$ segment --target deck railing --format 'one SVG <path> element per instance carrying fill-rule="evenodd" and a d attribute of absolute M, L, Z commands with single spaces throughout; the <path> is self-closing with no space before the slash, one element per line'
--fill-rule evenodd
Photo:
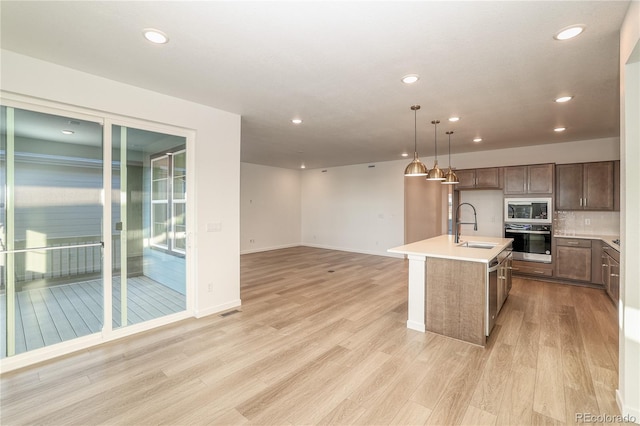
<path fill-rule="evenodd" d="M 98 235 L 72 238 L 55 239 L 47 241 L 46 247 L 56 249 L 21 251 L 13 254 L 14 258 L 15 283 L 19 284 L 39 280 L 66 279 L 91 275 L 99 275 L 102 271 L 102 252 L 101 239 Z M 112 238 L 112 258 L 115 272 L 120 269 L 120 236 L 115 234 Z M 0 256 L 0 287 L 5 289 L 5 279 L 4 268 L 5 256 Z M 23 250 L 26 245 L 25 241 L 16 241 L 14 250 Z"/>

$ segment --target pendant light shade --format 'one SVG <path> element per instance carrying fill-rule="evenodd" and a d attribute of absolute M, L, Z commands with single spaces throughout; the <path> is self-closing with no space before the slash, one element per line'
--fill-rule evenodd
<path fill-rule="evenodd" d="M 442 184 L 458 184 L 459 180 L 457 176 L 453 171 L 451 168 L 451 134 L 455 133 L 452 131 L 447 131 L 446 134 L 448 135 L 449 139 L 449 165 L 447 173 L 445 174 L 445 178 L 442 182 Z"/>
<path fill-rule="evenodd" d="M 417 112 L 420 108 L 420 105 L 414 105 L 410 107 L 414 112 L 414 159 L 405 169 L 404 176 L 426 176 L 428 171 L 426 166 L 422 163 L 418 157 L 417 148 Z"/>
<path fill-rule="evenodd" d="M 441 181 L 445 180 L 445 175 L 443 171 L 438 167 L 437 150 L 437 125 L 441 122 L 438 120 L 434 120 L 430 123 L 434 124 L 435 157 L 434 167 L 428 172 L 426 179 L 429 180 Z"/>

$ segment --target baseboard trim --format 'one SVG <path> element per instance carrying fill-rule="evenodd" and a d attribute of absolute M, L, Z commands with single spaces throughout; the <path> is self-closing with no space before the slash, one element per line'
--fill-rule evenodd
<path fill-rule="evenodd" d="M 245 250 L 241 250 L 240 253 L 241 255 L 246 254 L 256 253 L 275 250 L 300 246 L 302 244 L 296 243 L 292 244 L 288 244 L 273 246 L 260 248 Z"/>
<path fill-rule="evenodd" d="M 621 394 L 619 388 L 616 391 L 616 401 L 619 409 L 623 418 L 621 420 L 622 422 L 629 423 L 633 423 L 640 424 L 640 408 L 633 408 L 625 405 L 624 400 Z"/>
<path fill-rule="evenodd" d="M 382 251 L 378 251 L 357 249 L 349 248 L 318 244 L 303 243 L 300 245 L 308 247 L 340 251 L 355 253 L 388 257 L 399 258 L 404 258 L 405 256 L 401 254 L 392 253 L 388 253 L 386 250 Z"/>
<path fill-rule="evenodd" d="M 238 299 L 222 304 L 207 308 L 203 310 L 196 310 L 195 317 L 199 319 L 207 316 L 215 314 L 234 308 L 241 307 L 241 299 Z"/>

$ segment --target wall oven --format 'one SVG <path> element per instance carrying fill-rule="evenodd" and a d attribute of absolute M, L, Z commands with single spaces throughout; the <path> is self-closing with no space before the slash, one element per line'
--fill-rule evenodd
<path fill-rule="evenodd" d="M 514 260 L 520 260 L 547 263 L 552 263 L 552 234 L 551 225 L 545 225 L 526 223 L 505 223 L 505 229 L 504 234 L 505 238 L 513 238 L 512 251 Z"/>
<path fill-rule="evenodd" d="M 505 198 L 504 222 L 514 223 L 535 224 L 552 224 L 552 214 L 553 210 L 551 198 Z"/>

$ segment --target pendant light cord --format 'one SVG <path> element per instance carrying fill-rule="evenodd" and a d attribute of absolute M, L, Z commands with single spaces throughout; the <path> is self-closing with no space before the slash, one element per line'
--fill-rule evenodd
<path fill-rule="evenodd" d="M 417 153 L 417 110 L 418 109 L 414 108 L 414 154 Z"/>
<path fill-rule="evenodd" d="M 433 120 L 432 123 L 433 125 L 434 123 L 434 133 L 435 151 L 435 160 L 437 164 L 437 124 L 441 121 L 437 120 Z"/>
<path fill-rule="evenodd" d="M 449 164 L 449 168 L 451 168 L 451 151 L 450 147 L 451 141 L 451 134 L 455 133 L 453 131 L 449 131 L 445 133 L 448 135 L 448 152 Z"/>

